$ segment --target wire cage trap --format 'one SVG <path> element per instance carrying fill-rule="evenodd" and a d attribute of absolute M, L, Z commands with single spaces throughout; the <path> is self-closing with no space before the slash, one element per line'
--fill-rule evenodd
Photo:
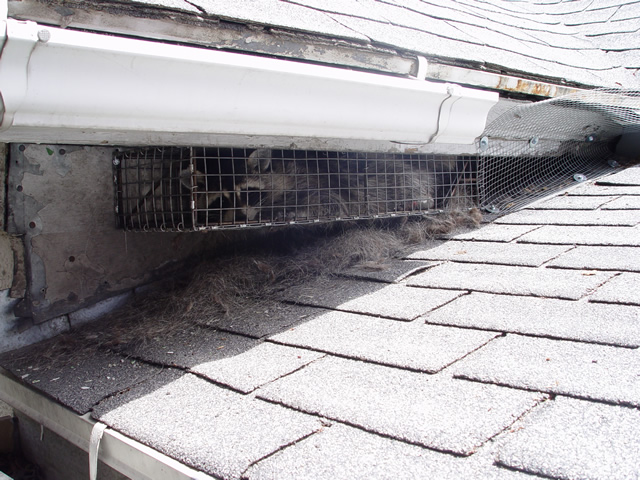
<path fill-rule="evenodd" d="M 285 150 L 202 147 L 155 147 L 129 150 L 117 153 L 114 158 L 114 171 L 118 224 L 128 230 L 180 231 L 246 227 L 426 214 L 450 208 L 467 208 L 477 203 L 475 184 L 477 160 L 474 156 L 412 155 L 334 152 L 328 151 Z"/>
<path fill-rule="evenodd" d="M 208 147 L 161 147 L 132 149 L 116 153 L 113 160 L 118 226 L 128 230 L 180 231 L 279 225 L 425 214 L 479 206 L 493 215 L 506 213 L 579 182 L 610 172 L 621 159 L 616 154 L 617 142 L 628 133 L 640 131 L 640 92 L 617 90 L 582 91 L 562 97 L 516 107 L 506 112 L 489 125 L 477 143 L 477 154 L 469 156 L 230 148 Z"/>

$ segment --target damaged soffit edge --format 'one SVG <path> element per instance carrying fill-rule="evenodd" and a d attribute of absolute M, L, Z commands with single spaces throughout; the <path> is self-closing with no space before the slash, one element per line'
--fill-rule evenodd
<path fill-rule="evenodd" d="M 24 0 L 9 2 L 9 16 L 64 27 L 212 47 L 218 49 L 251 53 L 406 76 L 412 76 L 511 93 L 553 98 L 576 90 L 566 85 L 563 75 L 573 84 L 604 86 L 607 81 L 587 69 L 560 65 L 551 59 L 530 59 L 507 50 L 500 51 L 490 44 L 478 45 L 465 34 L 455 37 L 456 30 L 450 27 L 441 33 L 442 21 L 407 10 L 399 13 L 386 4 L 382 13 L 376 11 L 384 7 L 372 1 L 373 9 L 365 9 L 357 2 L 342 2 L 339 9 L 324 6 L 328 11 L 314 9 L 304 3 L 268 1 L 269 7 L 256 11 L 241 2 L 187 2 L 179 0 L 152 0 L 133 2 L 49 1 Z M 474 18 L 451 9 L 449 16 L 464 23 Z M 430 35 L 411 24 L 425 20 L 425 30 L 436 30 Z M 413 39 L 411 44 L 394 38 L 398 35 Z M 452 59 L 450 51 L 455 51 L 458 57 Z M 493 67 L 484 58 L 497 62 Z M 393 16 L 407 14 L 399 20 Z M 443 7 L 432 7 L 439 11 Z"/>

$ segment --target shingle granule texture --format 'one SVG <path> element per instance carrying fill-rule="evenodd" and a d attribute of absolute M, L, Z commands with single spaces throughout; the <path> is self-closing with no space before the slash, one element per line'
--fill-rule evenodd
<path fill-rule="evenodd" d="M 495 295 L 483 293 L 472 293 L 455 300 L 423 317 L 427 323 L 491 330 L 604 344 L 632 347 L 640 347 L 640 309 L 632 306 L 590 303 L 585 301 L 574 301 L 507 295 Z"/>
<path fill-rule="evenodd" d="M 548 402 L 528 415 L 512 428 L 505 443 L 499 452 L 498 459 L 500 464 L 520 470 L 553 478 L 571 479 L 576 478 L 617 480 L 638 478 L 638 466 L 640 462 L 640 411 L 636 409 L 559 397 L 554 401 Z"/>
<path fill-rule="evenodd" d="M 93 415 L 103 423 L 189 466 L 215 476 L 227 479 L 238 479 L 252 463 L 320 429 L 322 425 L 318 419 L 295 411 L 242 395 L 214 385 L 193 375 L 186 374 L 182 376 L 166 377 L 163 383 L 154 386 L 146 385 L 144 390 L 134 390 L 105 400 L 96 409 Z"/>
<path fill-rule="evenodd" d="M 439 377 L 333 357 L 326 357 L 290 375 L 257 390 L 258 396 L 299 410 L 346 422 L 367 430 L 435 449 L 468 456 L 485 442 L 510 425 L 519 417 L 543 399 L 546 395 L 478 383 Z"/>
<path fill-rule="evenodd" d="M 352 358 L 428 372 L 436 372 L 482 345 L 498 334 L 491 332 L 427 325 L 422 322 L 405 323 L 391 320 L 340 312 L 331 312 L 300 325 L 271 338 L 271 340 L 290 345 L 310 348 Z"/>
<path fill-rule="evenodd" d="M 429 478 L 441 480 L 458 480 L 464 478 L 472 478 L 492 480 L 530 480 L 530 476 L 493 465 L 489 462 L 478 462 L 473 458 L 456 457 L 386 438 L 340 424 L 335 424 L 259 462 L 248 470 L 247 477 L 251 480 L 277 479 L 282 480 L 301 480 L 324 479 L 358 480 L 409 478 Z"/>
<path fill-rule="evenodd" d="M 479 350 L 452 366 L 453 373 L 460 377 L 519 388 L 573 396 L 627 405 L 640 406 L 640 351 L 633 349 L 527 337 L 516 335 L 508 335 L 494 340 Z"/>

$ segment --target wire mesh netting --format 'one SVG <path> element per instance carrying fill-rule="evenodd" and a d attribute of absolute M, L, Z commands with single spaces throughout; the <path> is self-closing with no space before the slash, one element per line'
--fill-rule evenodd
<path fill-rule="evenodd" d="M 579 182 L 602 175 L 618 165 L 619 158 L 616 154 L 617 141 L 625 134 L 640 130 L 640 92 L 619 90 L 583 91 L 545 101 L 520 106 L 508 111 L 489 125 L 477 143 L 479 155 L 478 188 L 481 206 L 487 211 L 493 213 L 506 213 Z"/>
<path fill-rule="evenodd" d="M 477 203 L 476 181 L 477 159 L 471 156 L 404 155 L 323 151 L 188 147 L 136 149 L 118 153 L 114 158 L 118 218 L 120 226 L 133 230 L 181 231 L 285 224 L 423 214 L 450 208 L 468 208 Z"/>
<path fill-rule="evenodd" d="M 620 139 L 640 131 L 640 92 L 616 90 L 583 91 L 555 99 L 522 105 L 506 112 L 489 125 L 477 143 L 477 154 L 471 156 L 229 148 L 209 147 L 162 147 L 133 149 L 116 153 L 114 163 L 118 224 L 125 229 L 172 231 L 218 229 L 425 214 L 480 206 L 490 213 L 502 214 L 519 208 L 535 200 L 613 169 L 620 159 L 616 152 Z"/>

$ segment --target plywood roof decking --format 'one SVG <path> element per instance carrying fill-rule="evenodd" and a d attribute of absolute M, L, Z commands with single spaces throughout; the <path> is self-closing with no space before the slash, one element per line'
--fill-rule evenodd
<path fill-rule="evenodd" d="M 154 0 L 119 2 L 66 1 L 48 2 L 46 7 L 33 0 L 10 2 L 10 15 L 79 27 L 94 28 L 155 38 L 171 37 L 171 24 L 175 25 L 173 40 L 208 44 L 214 47 L 261 52 L 322 61 L 321 48 L 314 48 L 314 37 L 296 38 L 294 34 L 310 34 L 352 47 L 380 47 L 389 53 L 422 55 L 433 61 L 525 77 L 575 85 L 637 87 L 640 83 L 640 3 L 633 0 L 610 0 L 538 1 L 520 2 L 468 0 L 459 1 L 393 0 L 263 0 L 259 2 L 248 0 Z M 406 74 L 406 63 L 377 59 L 370 50 L 371 67 Z M 207 37 L 206 30 L 220 30 L 223 26 L 235 25 L 236 36 Z M 353 58 L 345 63 L 365 67 L 367 52 L 354 50 Z M 139 23 L 141 30 L 136 32 L 131 17 L 157 20 L 157 32 L 153 22 Z M 268 46 L 264 32 L 274 34 L 277 40 Z M 253 26 L 248 30 L 241 32 L 241 24 Z M 184 29 L 184 24 L 191 22 L 190 29 Z"/>
<path fill-rule="evenodd" d="M 80 413 L 88 412 L 107 425 L 192 467 L 223 479 L 310 478 L 380 478 L 385 476 L 415 478 L 537 478 L 628 478 L 640 475 L 640 447 L 635 432 L 640 426 L 640 354 L 640 276 L 638 265 L 640 221 L 637 217 L 640 181 L 640 167 L 634 167 L 554 197 L 481 228 L 454 236 L 438 246 L 424 247 L 391 267 L 389 277 L 364 270 L 334 279 L 336 291 L 300 285 L 280 297 L 298 303 L 247 304 L 242 318 L 227 318 L 213 328 L 195 325 L 174 336 L 155 338 L 142 346 L 106 351 L 68 365 L 35 370 L 24 352 L 3 355 L 1 363 L 27 384 Z M 626 221 L 611 226 L 605 215 L 616 212 L 632 213 Z M 526 223 L 528 212 L 546 212 L 545 223 Z M 565 221 L 579 211 L 586 226 Z M 390 311 L 390 288 L 397 305 Z M 397 300 L 407 301 L 406 313 Z"/>

